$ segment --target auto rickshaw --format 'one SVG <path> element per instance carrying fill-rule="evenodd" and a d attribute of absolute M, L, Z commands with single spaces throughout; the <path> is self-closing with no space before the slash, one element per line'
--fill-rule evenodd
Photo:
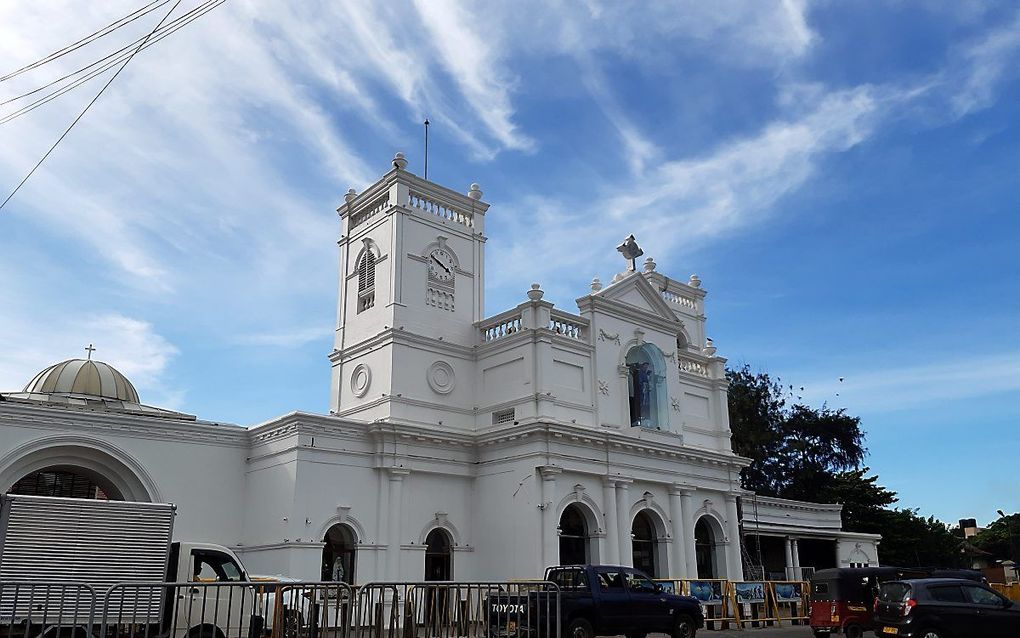
<path fill-rule="evenodd" d="M 810 603 L 810 625 L 817 638 L 841 633 L 850 638 L 860 638 L 867 631 L 872 629 L 873 603 L 881 583 L 886 581 L 927 576 L 923 571 L 896 567 L 867 567 L 863 568 L 843 568 L 825 569 L 815 572 L 810 579 L 811 594 Z"/>

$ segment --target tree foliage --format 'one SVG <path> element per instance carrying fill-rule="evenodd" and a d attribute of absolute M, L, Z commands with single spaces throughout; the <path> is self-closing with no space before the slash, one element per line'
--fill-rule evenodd
<path fill-rule="evenodd" d="M 902 566 L 927 566 L 956 567 L 960 564 L 962 542 L 944 524 L 933 517 L 925 518 L 915 510 L 890 508 L 898 501 L 895 493 L 878 484 L 878 477 L 862 464 L 866 456 L 865 437 L 859 418 L 827 407 L 815 408 L 799 403 L 787 404 L 794 397 L 793 386 L 783 386 L 780 379 L 773 379 L 766 373 L 753 373 L 747 365 L 739 369 L 726 371 L 729 382 L 729 411 L 733 451 L 752 460 L 741 474 L 742 487 L 762 495 L 814 502 L 843 504 L 843 530 L 882 534 L 879 555 L 883 563 Z M 1020 535 L 1019 519 L 1013 529 Z"/>
<path fill-rule="evenodd" d="M 997 560 L 1004 560 L 1008 559 L 1016 561 L 1020 556 L 1017 550 L 1020 543 L 1020 514 L 1015 513 L 1000 518 L 993 522 L 970 539 L 970 543 L 975 547 L 990 554 Z"/>
<path fill-rule="evenodd" d="M 729 410 L 733 451 L 752 460 L 751 465 L 742 471 L 741 479 L 744 487 L 763 495 L 802 500 L 815 500 L 819 490 L 828 487 L 836 473 L 857 469 L 865 458 L 864 436 L 859 418 L 846 414 L 844 410 L 816 409 L 800 404 L 787 405 L 783 387 L 766 373 L 753 373 L 747 365 L 740 369 L 727 371 L 730 387 Z"/>

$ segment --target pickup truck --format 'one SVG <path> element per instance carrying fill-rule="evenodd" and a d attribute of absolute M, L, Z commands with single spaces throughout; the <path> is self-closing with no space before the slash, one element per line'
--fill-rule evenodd
<path fill-rule="evenodd" d="M 692 638 L 704 622 L 701 606 L 696 599 L 666 592 L 642 572 L 629 567 L 587 565 L 550 567 L 546 571 L 544 580 L 559 588 L 560 600 L 558 613 L 555 598 L 555 588 L 548 586 L 540 591 L 531 591 L 525 596 L 500 592 L 489 596 L 489 638 L 548 638 L 555 635 L 555 622 L 559 622 L 561 638 L 588 638 L 623 635 L 629 638 L 643 638 L 650 633 L 666 633 L 675 638 Z"/>

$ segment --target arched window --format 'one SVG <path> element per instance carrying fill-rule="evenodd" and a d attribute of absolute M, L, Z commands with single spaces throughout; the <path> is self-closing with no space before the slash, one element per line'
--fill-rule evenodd
<path fill-rule="evenodd" d="M 589 563 L 591 554 L 590 547 L 591 536 L 586 518 L 580 508 L 576 504 L 571 504 L 566 508 L 561 516 L 558 528 L 560 565 L 580 565 Z"/>
<path fill-rule="evenodd" d="M 659 575 L 660 555 L 659 547 L 660 541 L 656 527 L 651 514 L 646 510 L 641 510 L 636 516 L 633 522 L 631 531 L 632 539 L 632 555 L 634 567 L 642 571 L 652 578 L 660 578 L 666 574 Z"/>
<path fill-rule="evenodd" d="M 342 524 L 335 524 L 329 528 L 325 535 L 322 555 L 321 580 L 326 581 L 343 582 L 349 584 L 354 584 L 356 560 L 356 546 L 357 540 L 353 531 L 349 526 Z"/>
<path fill-rule="evenodd" d="M 50 467 L 24 476 L 9 489 L 9 494 L 63 497 L 103 500 L 124 500 L 121 495 L 112 484 L 103 477 L 72 467 Z"/>
<path fill-rule="evenodd" d="M 376 258 L 370 247 L 367 245 L 361 257 L 358 262 L 357 266 L 358 280 L 358 313 L 374 306 L 375 296 L 374 286 L 375 282 Z"/>
<path fill-rule="evenodd" d="M 631 425 L 651 428 L 668 429 L 668 413 L 666 409 L 666 382 L 664 358 L 660 350 L 652 344 L 644 344 L 633 348 L 627 353 L 626 364 L 628 371 L 628 391 Z"/>

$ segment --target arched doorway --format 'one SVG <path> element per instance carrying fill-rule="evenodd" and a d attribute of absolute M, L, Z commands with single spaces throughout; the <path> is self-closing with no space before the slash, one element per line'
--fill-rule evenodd
<path fill-rule="evenodd" d="M 588 564 L 591 559 L 591 536 L 587 520 L 584 513 L 578 505 L 572 503 L 563 512 L 560 519 L 558 528 L 560 565 L 579 565 Z"/>
<path fill-rule="evenodd" d="M 82 468 L 70 466 L 52 466 L 29 473 L 20 479 L 7 491 L 11 494 L 61 497 L 102 500 L 124 500 L 123 494 L 105 477 L 95 472 Z"/>
<path fill-rule="evenodd" d="M 452 561 L 451 540 L 447 531 L 440 528 L 436 528 L 429 532 L 426 538 L 425 569 L 425 581 L 448 581 L 453 579 Z"/>
<path fill-rule="evenodd" d="M 331 526 L 323 537 L 324 544 L 322 554 L 321 580 L 326 581 L 343 582 L 352 585 L 355 581 L 356 553 L 357 538 L 353 530 L 347 525 L 338 523 Z"/>
<path fill-rule="evenodd" d="M 653 578 L 663 578 L 667 576 L 665 567 L 662 563 L 662 553 L 659 548 L 662 541 L 656 521 L 658 517 L 648 510 L 642 510 L 637 513 L 632 524 L 631 534 L 632 538 L 632 552 L 633 566 Z"/>
<path fill-rule="evenodd" d="M 628 393 L 630 425 L 658 429 L 668 429 L 668 413 L 666 409 L 666 370 L 662 352 L 654 345 L 646 343 L 630 349 L 626 356 L 625 364 L 628 370 Z"/>
<path fill-rule="evenodd" d="M 695 545 L 697 568 L 697 574 L 699 578 L 711 579 L 724 578 L 723 563 L 719 554 L 720 549 L 717 532 L 707 518 L 703 516 L 696 523 L 694 532 L 695 536 Z"/>

